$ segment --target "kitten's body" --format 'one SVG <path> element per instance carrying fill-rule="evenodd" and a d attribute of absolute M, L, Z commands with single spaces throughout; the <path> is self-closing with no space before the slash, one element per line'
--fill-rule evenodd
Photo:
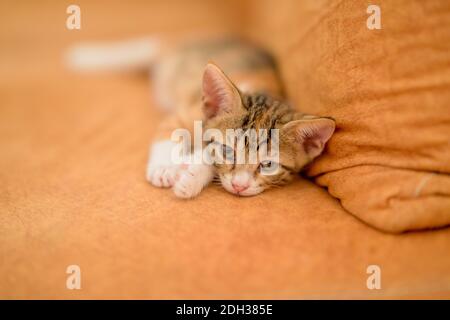
<path fill-rule="evenodd" d="M 207 39 L 172 45 L 165 48 L 162 52 L 154 65 L 152 75 L 155 90 L 154 94 L 159 105 L 170 111 L 172 116 L 179 122 L 176 127 L 192 128 L 194 120 L 204 120 L 202 104 L 202 76 L 206 66 L 209 62 L 213 62 L 223 70 L 241 92 L 246 93 L 264 93 L 274 97 L 282 98 L 282 88 L 277 72 L 275 64 L 270 55 L 259 48 L 234 38 L 226 38 L 222 39 Z M 173 130 L 173 122 L 168 125 L 170 134 Z"/>
<path fill-rule="evenodd" d="M 192 42 L 168 47 L 156 57 L 154 48 L 138 43 L 139 47 L 129 52 L 144 64 L 152 62 L 155 93 L 159 104 L 171 112 L 161 124 L 151 149 L 147 172 L 148 181 L 158 187 L 172 187 L 177 197 L 190 198 L 195 196 L 218 175 L 224 188 L 231 193 L 245 196 L 257 194 L 271 186 L 285 184 L 310 161 L 321 153 L 326 142 L 334 131 L 334 122 L 328 119 L 311 117 L 296 112 L 286 104 L 281 102 L 283 98 L 282 88 L 273 59 L 264 51 L 243 41 L 231 38 L 225 38 Z M 215 165 L 187 163 L 181 165 L 172 163 L 172 150 L 175 145 L 170 139 L 173 131 L 179 128 L 186 128 L 192 132 L 195 120 L 202 120 L 205 128 L 215 128 L 225 133 L 225 129 L 280 129 L 280 156 L 278 160 L 280 167 L 275 174 L 268 176 L 261 175 L 258 169 L 264 161 L 273 161 L 273 159 L 261 159 L 255 164 L 227 164 Z M 78 52 L 77 59 L 71 59 L 83 67 L 83 61 L 88 55 Z M 152 57 L 146 60 L 144 55 L 135 50 L 147 49 Z M 123 56 L 125 66 L 137 66 Z M 118 59 L 114 60 L 114 67 L 121 67 L 119 54 Z M 202 150 L 191 150 L 194 154 Z M 101 56 L 96 59 L 102 61 Z M 220 65 L 220 70 L 215 64 Z"/>

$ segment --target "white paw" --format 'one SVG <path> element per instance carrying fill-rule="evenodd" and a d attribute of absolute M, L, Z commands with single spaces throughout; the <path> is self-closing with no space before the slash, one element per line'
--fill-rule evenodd
<path fill-rule="evenodd" d="M 146 176 L 148 181 L 153 185 L 157 187 L 162 187 L 166 188 L 174 186 L 176 176 L 180 166 L 174 165 L 152 165 L 150 164 L 147 170 L 147 174 Z"/>
<path fill-rule="evenodd" d="M 173 187 L 174 194 L 178 197 L 187 199 L 192 198 L 198 195 L 202 190 L 205 186 L 209 184 L 213 177 L 213 172 L 211 166 L 200 164 L 192 164 L 190 165 L 184 165 L 178 173 L 177 178 Z"/>
<path fill-rule="evenodd" d="M 179 166 L 172 163 L 171 158 L 171 151 L 175 144 L 169 140 L 163 140 L 155 143 L 151 146 L 149 160 L 147 167 L 146 177 L 148 181 L 152 184 L 157 187 L 169 187 L 173 186 L 177 172 L 178 172 Z"/>

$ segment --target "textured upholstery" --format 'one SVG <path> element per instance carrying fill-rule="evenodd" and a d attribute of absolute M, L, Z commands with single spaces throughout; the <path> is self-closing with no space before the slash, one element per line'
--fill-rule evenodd
<path fill-rule="evenodd" d="M 78 1 L 82 9 L 82 31 L 65 30 L 66 5 L 62 2 L 4 1 L 0 4 L 2 14 L 0 35 L 0 163 L 0 298 L 356 298 L 403 298 L 450 297 L 450 229 L 392 235 L 378 231 L 351 215 L 324 189 L 309 181 L 299 179 L 287 187 L 273 190 L 252 198 L 238 198 L 213 185 L 193 201 L 183 201 L 175 198 L 170 191 L 151 187 L 144 179 L 148 145 L 162 116 L 149 96 L 147 76 L 131 74 L 74 74 L 65 69 L 61 60 L 63 51 L 69 44 L 86 39 L 118 39 L 148 33 L 178 34 L 182 31 L 240 29 L 257 18 L 257 10 L 238 10 L 240 2 L 184 1 L 159 2 L 133 1 L 84 2 Z M 324 113 L 335 109 L 324 109 L 338 94 L 325 94 L 318 100 L 313 98 L 326 72 L 350 73 L 341 84 L 355 87 L 351 75 L 359 72 L 339 66 L 329 70 L 318 65 L 311 52 L 307 57 L 317 76 L 310 74 L 310 85 L 288 70 L 310 70 L 305 62 L 281 54 L 284 78 L 296 81 L 289 84 L 289 92 L 294 101 Z M 339 113 L 333 113 L 342 128 L 331 145 L 329 153 L 311 172 L 317 174 L 337 157 L 336 148 L 346 136 L 346 121 L 356 121 L 345 117 L 347 103 L 339 102 Z M 366 268 L 374 264 L 380 266 L 382 273 L 382 290 L 368 290 Z M 66 268 L 70 265 L 80 265 L 82 290 L 68 290 Z M 310 24 L 309 32 L 315 31 L 315 7 L 321 2 L 311 1 L 311 15 L 301 10 L 296 11 Z M 339 197 L 343 189 L 333 189 L 335 176 L 325 176 L 318 182 L 328 185 L 332 194 Z M 287 18 L 292 23 L 285 31 L 290 38 L 300 23 Z M 281 37 L 273 33 L 273 41 L 283 42 Z M 318 55 L 325 53 L 316 42 Z M 285 6 L 273 18 L 276 22 Z"/>

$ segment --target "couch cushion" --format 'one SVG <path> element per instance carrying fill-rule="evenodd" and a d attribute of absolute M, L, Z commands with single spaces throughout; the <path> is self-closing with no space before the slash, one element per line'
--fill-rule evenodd
<path fill-rule="evenodd" d="M 340 200 L 345 209 L 375 227 L 392 232 L 445 226 L 450 223 L 450 79 L 450 3 L 443 1 L 377 1 L 381 9 L 381 30 L 369 30 L 366 26 L 368 1 L 353 0 L 330 3 L 319 1 L 287 1 L 274 24 L 263 24 L 274 35 L 268 39 L 251 32 L 253 36 L 272 47 L 278 56 L 289 95 L 299 108 L 309 113 L 331 116 L 336 119 L 338 129 L 328 145 L 327 152 L 311 166 L 308 173 L 320 185 L 328 188 L 329 192 Z M 266 1 L 264 6 L 259 6 L 259 14 L 263 16 L 270 10 L 270 1 Z M 270 21 L 270 16 L 259 17 L 256 21 Z"/>

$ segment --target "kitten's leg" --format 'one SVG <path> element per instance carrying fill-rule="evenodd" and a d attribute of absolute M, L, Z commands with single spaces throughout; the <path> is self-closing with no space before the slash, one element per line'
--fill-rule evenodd
<path fill-rule="evenodd" d="M 179 171 L 174 185 L 173 186 L 173 190 L 176 196 L 180 198 L 192 198 L 198 195 L 212 180 L 214 178 L 215 170 L 214 166 L 201 162 L 203 163 L 193 163 L 181 165 L 180 171 Z M 201 150 L 195 152 L 198 154 Z M 195 153 L 194 156 L 195 159 Z"/>
<path fill-rule="evenodd" d="M 170 187 L 174 184 L 177 173 L 179 169 L 179 165 L 173 164 L 171 157 L 172 153 L 172 149 L 176 144 L 170 140 L 163 140 L 152 144 L 150 152 L 149 161 L 147 167 L 146 177 L 148 181 L 152 184 L 157 187 Z"/>
<path fill-rule="evenodd" d="M 176 143 L 170 140 L 172 133 L 175 129 L 184 127 L 176 113 L 166 117 L 159 123 L 155 135 L 155 142 L 151 146 L 146 173 L 147 180 L 156 187 L 172 187 L 175 181 L 175 177 L 180 166 L 172 162 L 172 151 L 176 144 Z"/>

